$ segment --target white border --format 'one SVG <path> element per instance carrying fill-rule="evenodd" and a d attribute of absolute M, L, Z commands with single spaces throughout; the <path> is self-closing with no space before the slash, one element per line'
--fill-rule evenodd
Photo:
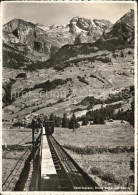
<path fill-rule="evenodd" d="M 137 46 L 137 34 L 138 30 L 137 27 L 138 23 L 137 25 L 138 15 L 137 4 L 135 1 L 135 59 L 134 57 L 135 61 L 135 84 L 134 82 L 135 86 L 135 128 L 134 139 L 135 155 L 135 166 L 134 170 L 135 176 L 135 192 L 137 192 L 137 186 L 138 188 L 137 183 L 137 132 L 138 134 L 137 130 L 138 131 L 137 127 L 138 129 L 137 123 L 138 125 L 138 119 L 137 115 L 138 109 L 137 105 L 138 107 L 137 100 L 138 102 L 137 93 L 138 88 L 137 81 L 138 83 L 137 79 L 138 73 L 137 67 L 138 69 L 137 64 L 137 59 L 138 55 L 137 50 L 138 49 Z"/>
<path fill-rule="evenodd" d="M 80 3 L 78 4 L 83 3 L 95 3 L 93 4 L 102 3 L 106 4 L 111 3 L 132 3 L 134 4 L 135 18 L 135 58 L 135 83 L 135 126 L 134 140 L 135 154 L 135 188 L 134 192 L 130 191 L 129 192 L 125 191 L 113 192 L 115 191 L 97 192 L 61 192 L 63 191 L 59 192 L 49 191 L 51 192 L 45 191 L 40 191 L 34 192 L 28 191 L 24 192 L 20 191 L 21 192 L 13 191 L 2 191 L 2 177 L 1 175 L 0 182 L 0 191 L 2 195 L 27 195 L 59 195 L 57 194 L 62 195 L 66 194 L 69 195 L 73 194 L 78 195 L 89 195 L 94 194 L 98 195 L 102 194 L 105 195 L 110 194 L 114 195 L 119 194 L 119 195 L 124 194 L 124 195 L 131 194 L 129 195 L 135 194 L 133 195 L 137 194 L 137 109 L 138 111 L 137 104 L 137 72 L 138 74 L 137 67 L 137 2 L 135 1 L 111 1 L 107 1 L 89 0 L 91 1 L 85 0 L 83 1 L 79 0 L 73 1 L 75 0 L 67 0 L 63 1 L 61 0 L 55 1 L 57 0 L 47 1 L 43 1 L 45 0 L 39 1 L 33 1 L 29 0 L 31 1 L 5 1 L 1 2 L 0 6 L 1 10 L 0 9 L 1 13 L 0 27 L 1 25 L 0 32 L 0 37 L 2 37 L 2 4 L 11 3 Z M 1 64 L 0 71 L 1 75 L 0 77 L 1 89 L 2 89 L 2 38 L 0 41 L 1 46 L 0 49 L 0 60 Z M 0 150 L 0 165 L 1 163 L 0 169 L 1 174 L 2 172 L 2 150 Z M 2 129 L 2 111 L 1 109 L 0 116 L 0 129 Z M 2 109 L 2 90 L 1 90 L 0 91 L 0 103 Z M 2 149 L 2 132 L 1 130 L 0 139 L 0 143 Z"/>
<path fill-rule="evenodd" d="M 113 1 L 109 0 L 104 0 L 106 1 L 102 0 L 101 1 L 99 0 L 50 0 L 52 1 L 48 0 L 39 0 L 41 1 L 37 0 L 36 1 L 32 0 L 28 1 L 30 0 L 21 0 L 17 1 L 5 0 L 7 1 L 2 1 L 2 3 L 83 3 L 81 4 L 86 3 L 95 3 L 93 4 L 97 3 L 95 4 L 102 3 L 106 4 L 110 3 L 108 4 L 112 3 L 116 4 L 117 3 L 124 3 L 129 4 L 127 3 L 132 3 L 136 5 L 137 5 L 137 4 L 136 0 L 135 1 L 119 0 L 121 1 L 111 0 Z"/>
<path fill-rule="evenodd" d="M 0 109 L 1 107 L 0 112 L 0 131 L 1 129 L 0 138 L 0 147 L 1 145 L 0 154 L 0 173 L 2 173 L 2 70 L 3 72 L 2 67 L 2 39 L 0 39 L 0 107 L 1 105 Z M 0 38 L 2 38 L 2 4 L 0 4 L 0 19 L 1 17 L 0 22 Z M 0 175 L 0 193 L 2 190 L 2 175 Z"/>

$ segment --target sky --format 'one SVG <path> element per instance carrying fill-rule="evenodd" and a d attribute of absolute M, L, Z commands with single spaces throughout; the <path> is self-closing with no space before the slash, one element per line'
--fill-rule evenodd
<path fill-rule="evenodd" d="M 54 2 L 55 3 L 49 2 L 40 2 L 36 3 L 32 2 L 2 2 L 2 18 L 3 24 L 4 24 L 15 18 L 20 19 L 22 19 L 26 21 L 34 23 L 39 23 L 48 26 L 55 24 L 64 25 L 64 24 L 68 24 L 71 19 L 76 16 L 88 18 L 93 19 L 105 19 L 110 21 L 114 23 L 127 12 L 131 9 L 134 9 L 134 3 L 103 3 L 87 2 L 89 3 L 84 2 L 80 3 L 76 2 L 62 2 L 58 3 Z"/>

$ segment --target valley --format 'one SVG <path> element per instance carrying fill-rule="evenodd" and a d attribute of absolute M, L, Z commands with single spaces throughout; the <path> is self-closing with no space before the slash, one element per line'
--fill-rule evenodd
<path fill-rule="evenodd" d="M 24 88 L 25 89 L 24 93 L 13 102 L 12 105 L 6 106 L 3 110 L 4 113 L 3 118 L 8 118 L 12 120 L 13 118 L 17 118 L 17 114 L 21 119 L 28 113 L 33 113 L 33 111 L 37 106 L 38 110 L 34 112 L 40 114 L 44 113 L 49 115 L 53 112 L 56 112 L 56 115 L 62 116 L 66 109 L 70 108 L 70 115 L 73 108 L 73 110 L 80 107 L 74 104 L 74 102 L 78 102 L 89 96 L 93 96 L 102 100 L 106 100 L 109 96 L 109 94 L 114 94 L 134 84 L 134 55 L 133 50 L 130 48 L 119 51 L 114 52 L 117 57 L 113 57 L 113 53 L 108 51 L 95 53 L 95 56 L 102 57 L 100 56 L 106 55 L 106 57 L 110 59 L 110 62 L 103 62 L 99 59 L 92 62 L 87 59 L 87 55 L 85 55 L 85 61 L 79 56 L 73 60 L 81 60 L 76 63 L 71 61 L 68 68 L 63 66 L 63 70 L 58 70 L 51 68 L 32 71 L 17 70 L 3 69 L 3 76 L 5 81 L 9 79 L 9 75 L 12 75 L 11 79 L 15 79 L 16 82 L 12 85 L 12 92 L 13 98 L 16 93 L 22 92 Z M 65 83 L 56 83 L 57 87 L 49 90 L 42 87 L 41 83 L 45 83 L 46 81 L 55 82 L 55 84 L 59 78 L 64 81 L 69 80 Z M 25 72 L 28 78 L 15 78 L 21 72 Z M 49 104 L 54 104 L 50 110 L 49 108 Z M 89 54 L 89 59 L 91 55 L 94 58 L 94 54 Z M 79 79 L 79 77 L 84 79 L 84 82 Z M 4 111 L 9 109 L 9 114 Z M 121 57 L 121 53 L 123 53 L 124 57 Z M 10 115 L 13 110 L 14 114 Z"/>

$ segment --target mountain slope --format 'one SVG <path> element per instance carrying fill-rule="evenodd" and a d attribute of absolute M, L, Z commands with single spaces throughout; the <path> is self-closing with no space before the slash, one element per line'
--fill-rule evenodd
<path fill-rule="evenodd" d="M 112 26 L 111 22 L 109 21 L 104 20 L 100 20 L 94 19 L 94 20 L 78 17 L 74 17 L 70 22 L 69 27 L 70 25 L 70 32 L 75 35 L 77 35 L 75 42 L 76 43 L 85 43 L 94 42 L 100 38 L 105 31 L 110 29 Z"/>
<path fill-rule="evenodd" d="M 77 17 L 71 19 L 70 23 L 66 25 L 57 25 L 55 24 L 49 27 L 45 27 L 44 25 L 40 24 L 34 24 L 30 22 L 25 21 L 21 19 L 14 19 L 9 22 L 3 26 L 3 51 L 4 55 L 7 59 L 6 63 L 4 60 L 4 66 L 9 67 L 12 65 L 8 61 L 10 54 L 13 60 L 16 64 L 20 64 L 16 58 L 12 53 L 16 48 L 16 53 L 20 53 L 20 55 L 24 55 L 24 58 L 28 58 L 28 63 L 25 63 L 25 65 L 29 64 L 34 61 L 44 61 L 48 59 L 50 55 L 54 55 L 58 50 L 58 49 L 67 44 L 82 43 L 86 43 L 93 42 L 98 39 L 102 35 L 105 30 L 110 28 L 112 24 L 108 21 L 102 20 L 93 20 L 82 18 Z M 19 66 L 17 65 L 14 67 L 16 68 Z M 87 29 L 86 24 L 88 27 Z"/>
<path fill-rule="evenodd" d="M 128 12 L 115 23 L 112 28 L 109 32 L 105 33 L 104 34 L 98 41 L 99 45 L 103 43 L 104 44 L 111 43 L 117 45 L 124 45 L 128 44 L 129 46 L 133 46 L 134 42 L 134 9 L 133 11 L 132 9 Z"/>
<path fill-rule="evenodd" d="M 107 33 L 107 28 L 103 28 L 101 24 L 103 23 L 100 23 L 101 26 L 99 28 L 101 27 L 104 31 L 105 32 L 97 41 L 93 43 L 88 43 L 84 38 L 84 43 L 78 43 L 81 41 L 78 41 L 82 38 L 81 35 L 83 34 L 79 34 L 76 38 L 76 44 L 74 45 L 66 45 L 59 49 L 58 52 L 46 62 L 51 63 L 51 66 L 55 66 L 55 65 L 63 63 L 70 58 L 80 55 L 86 55 L 93 53 L 98 50 L 107 50 L 112 51 L 118 48 L 129 47 L 133 47 L 134 41 L 134 10 L 131 10 L 127 13 L 114 24 L 110 29 L 110 31 L 108 27 L 108 31 Z M 75 26 L 80 26 L 83 30 L 87 32 L 87 33 L 91 31 L 93 27 L 90 28 L 91 22 L 93 21 L 89 20 L 83 22 L 82 23 L 83 19 L 81 21 L 78 17 L 73 20 L 75 20 L 74 25 Z M 73 27 L 73 33 L 77 33 L 77 29 L 76 32 Z M 108 24 L 107 20 L 106 23 Z"/>

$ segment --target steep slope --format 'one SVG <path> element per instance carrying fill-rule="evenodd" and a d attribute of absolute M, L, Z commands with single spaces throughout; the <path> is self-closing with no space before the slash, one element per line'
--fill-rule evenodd
<path fill-rule="evenodd" d="M 111 44 L 113 47 L 119 45 L 126 45 L 133 46 L 134 42 L 134 9 L 133 11 L 132 9 L 128 12 L 115 23 L 112 28 L 110 32 L 104 33 L 104 34 L 97 42 L 98 45 L 102 45 L 102 47 L 108 47 L 108 44 L 110 48 Z"/>
<path fill-rule="evenodd" d="M 115 37 L 115 36 L 124 41 L 125 42 L 130 43 L 128 42 L 132 41 L 132 38 L 134 41 L 134 10 L 130 10 L 129 12 L 125 14 L 122 18 L 119 18 L 121 19 L 117 21 L 113 27 L 113 30 L 109 33 L 107 33 L 107 36 L 111 37 Z"/>
<path fill-rule="evenodd" d="M 58 50 L 58 49 L 67 44 L 82 43 L 86 43 L 93 42 L 98 39 L 102 35 L 105 30 L 110 28 L 112 24 L 108 21 L 102 20 L 93 20 L 82 18 L 77 17 L 77 21 L 76 23 L 76 17 L 71 20 L 69 24 L 65 25 L 59 25 L 55 24 L 49 27 L 45 27 L 44 25 L 40 24 L 35 24 L 19 19 L 14 19 L 9 22 L 3 26 L 3 43 L 4 56 L 6 56 L 5 60 L 7 58 L 6 62 L 4 61 L 4 66 L 10 67 L 12 65 L 9 61 L 9 56 L 12 56 L 12 64 L 14 60 L 17 65 L 11 67 L 20 67 L 20 64 L 16 58 L 13 54 L 13 50 L 17 49 L 16 52 L 20 55 L 24 55 L 24 58 L 27 58 L 28 63 L 24 63 L 24 59 L 23 62 L 25 65 L 29 64 L 35 61 L 44 61 L 48 59 L 50 55 L 54 55 Z"/>
<path fill-rule="evenodd" d="M 70 58 L 80 55 L 84 55 L 94 53 L 96 47 L 96 51 L 99 50 L 107 50 L 112 51 L 119 48 L 120 49 L 124 47 L 133 47 L 134 45 L 134 10 L 131 10 L 127 13 L 114 24 L 110 30 L 109 29 L 111 26 L 110 22 L 109 22 L 102 20 L 103 21 L 108 24 L 108 28 L 103 25 L 105 24 L 100 21 L 100 24 L 98 23 L 99 21 L 95 20 L 93 20 L 99 24 L 99 27 L 92 25 L 92 20 L 87 20 L 81 19 L 77 17 L 73 19 L 71 23 L 74 26 L 71 26 L 72 32 L 73 33 L 79 33 L 78 28 L 83 30 L 85 34 L 89 33 L 93 31 L 93 35 L 94 37 L 94 32 L 100 32 L 100 33 L 104 32 L 100 39 L 99 38 L 96 42 L 90 43 L 88 43 L 86 39 L 83 35 L 84 34 L 79 34 L 76 38 L 75 43 L 77 44 L 73 45 L 66 45 L 59 49 L 58 52 L 47 61 L 49 64 L 50 62 L 52 66 L 62 63 Z M 95 34 L 96 38 L 97 37 L 99 35 Z M 80 43 L 81 41 L 85 43 Z"/>
<path fill-rule="evenodd" d="M 13 79 L 10 79 L 8 80 L 7 81 L 3 83 L 2 90 L 2 96 L 3 106 L 11 104 L 13 100 L 11 96 L 12 89 L 12 85 L 17 81 Z"/>
<path fill-rule="evenodd" d="M 60 49 L 59 48 L 58 52 L 49 59 L 48 59 L 46 63 L 49 64 L 51 64 L 51 66 L 59 65 L 64 63 L 67 60 L 73 57 L 76 57 L 76 59 L 78 55 L 86 55 L 92 53 L 94 53 L 99 50 L 98 48 L 94 47 L 94 44 L 92 43 L 80 43 L 82 44 L 70 45 L 69 44 L 64 46 Z"/>
<path fill-rule="evenodd" d="M 34 50 L 40 53 L 50 53 L 52 46 L 54 46 L 51 39 L 49 38 L 47 33 L 41 27 L 40 29 L 38 24 L 36 25 L 32 23 L 19 19 L 13 19 L 13 20 L 9 22 L 3 26 L 3 40 L 5 43 L 9 43 L 11 42 L 12 44 L 17 43 L 19 44 L 19 48 L 21 44 L 26 45 L 31 52 L 35 51 Z"/>
<path fill-rule="evenodd" d="M 75 42 L 76 43 L 83 43 L 94 42 L 100 38 L 106 30 L 108 30 L 112 27 L 112 23 L 109 21 L 105 20 L 101 20 L 93 19 L 95 20 L 89 19 L 78 17 L 74 17 L 70 22 L 69 27 L 70 25 L 70 32 L 73 34 L 77 35 Z"/>

